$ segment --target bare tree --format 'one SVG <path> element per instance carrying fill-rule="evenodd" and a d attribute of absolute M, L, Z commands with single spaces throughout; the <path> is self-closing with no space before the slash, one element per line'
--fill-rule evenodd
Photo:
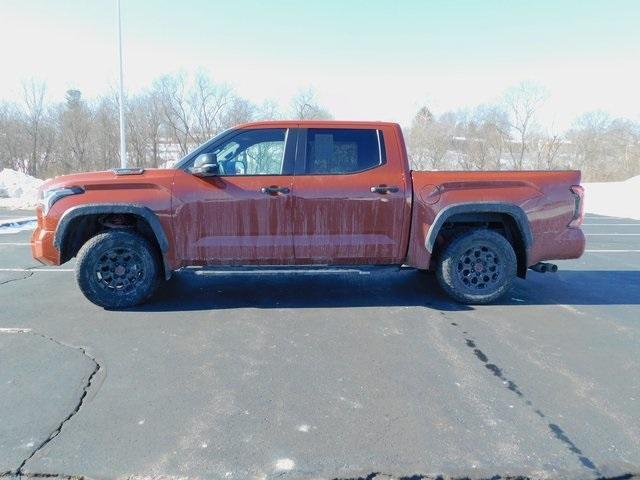
<path fill-rule="evenodd" d="M 162 124 L 162 110 L 159 98 L 156 92 L 151 91 L 134 96 L 128 101 L 128 128 L 129 132 L 127 136 L 131 156 L 134 163 L 137 167 L 143 167 L 147 166 L 158 167 L 160 158 L 160 131 Z"/>
<path fill-rule="evenodd" d="M 21 112 L 16 104 L 7 102 L 3 102 L 0 106 L 0 144 L 1 166 L 24 171 L 28 168 L 29 149 L 29 142 L 26 136 Z"/>
<path fill-rule="evenodd" d="M 50 136 L 51 132 L 45 132 L 46 110 L 45 101 L 46 87 L 45 83 L 31 79 L 22 83 L 24 108 L 24 130 L 29 142 L 30 150 L 27 164 L 22 166 L 24 170 L 33 176 L 37 176 L 40 164 L 48 162 L 51 151 L 53 140 Z"/>
<path fill-rule="evenodd" d="M 436 119 L 427 107 L 422 107 L 413 119 L 409 132 L 408 139 L 412 167 L 416 169 L 426 169 L 437 170 L 442 168 L 445 157 L 452 144 L 453 134 L 454 136 L 455 123 L 451 116 L 440 119 Z"/>
<path fill-rule="evenodd" d="M 535 169 L 553 170 L 559 167 L 557 163 L 563 142 L 562 137 L 558 134 L 535 133 L 531 135 L 528 147 L 534 156 L 533 165 Z"/>
<path fill-rule="evenodd" d="M 82 98 L 79 90 L 69 90 L 67 93 L 66 103 L 61 108 L 59 116 L 59 128 L 62 146 L 65 154 L 61 159 L 64 165 L 66 171 L 86 170 L 92 167 L 93 162 L 90 151 L 91 145 L 91 133 L 93 122 L 93 114 Z"/>
<path fill-rule="evenodd" d="M 332 117 L 329 112 L 318 103 L 315 92 L 312 88 L 308 88 L 299 91 L 294 97 L 291 102 L 291 108 L 294 119 L 331 119 Z"/>
<path fill-rule="evenodd" d="M 240 124 L 252 121 L 256 116 L 257 108 L 249 101 L 238 96 L 233 96 L 223 114 L 221 118 L 220 126 L 220 130 L 227 129 Z"/>
<path fill-rule="evenodd" d="M 612 119 L 606 112 L 600 111 L 583 113 L 574 123 L 567 136 L 571 142 L 576 165 L 583 169 L 585 180 L 621 180 L 640 173 L 640 124 L 626 119 Z"/>
<path fill-rule="evenodd" d="M 511 130 L 516 134 L 516 141 L 507 144 L 513 163 L 514 168 L 519 170 L 523 168 L 525 155 L 532 132 L 536 111 L 548 96 L 546 89 L 539 85 L 529 82 L 522 82 L 516 86 L 509 88 L 504 95 L 504 103 L 509 113 L 510 123 Z"/>
<path fill-rule="evenodd" d="M 95 107 L 93 130 L 93 139 L 94 143 L 93 162 L 97 168 L 105 170 L 119 165 L 120 152 L 119 147 L 119 129 L 118 96 L 115 90 L 100 98 Z"/>
<path fill-rule="evenodd" d="M 606 171 L 608 162 L 607 133 L 611 120 L 608 114 L 602 111 L 595 111 L 586 113 L 577 118 L 567 136 L 574 146 L 574 154 L 576 158 L 576 163 L 580 165 L 585 171 L 585 178 L 591 178 L 597 177 L 602 178 L 607 177 Z"/>
<path fill-rule="evenodd" d="M 191 130 L 193 122 L 188 97 L 186 78 L 182 73 L 177 75 L 165 75 L 154 82 L 154 88 L 158 93 L 162 108 L 164 120 L 170 133 L 171 139 L 178 144 L 182 155 L 186 155 L 189 151 L 193 135 Z"/>
<path fill-rule="evenodd" d="M 234 99 L 231 90 L 228 86 L 216 84 L 202 71 L 198 71 L 195 76 L 194 82 L 188 94 L 188 105 L 191 110 L 191 115 L 194 124 L 190 131 L 190 138 L 196 144 L 202 143 L 210 138 L 220 131 L 223 127 L 224 119 Z"/>
<path fill-rule="evenodd" d="M 256 108 L 255 116 L 257 120 L 275 120 L 280 119 L 281 115 L 278 104 L 273 100 L 265 100 L 261 105 Z"/>
<path fill-rule="evenodd" d="M 486 161 L 481 169 L 489 169 L 500 170 L 502 167 L 502 159 L 509 141 L 509 121 L 507 112 L 498 105 L 482 105 L 474 110 L 474 117 L 475 121 L 479 126 L 478 134 L 484 143 L 486 152 Z"/>
<path fill-rule="evenodd" d="M 628 119 L 616 118 L 609 125 L 608 132 L 610 147 L 615 158 L 619 159 L 614 169 L 616 177 L 626 178 L 640 174 L 640 123 L 632 121 Z"/>

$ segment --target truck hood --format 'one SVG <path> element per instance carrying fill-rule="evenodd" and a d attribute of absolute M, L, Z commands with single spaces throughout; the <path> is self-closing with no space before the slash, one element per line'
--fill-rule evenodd
<path fill-rule="evenodd" d="M 67 187 L 81 187 L 86 190 L 97 189 L 103 189 L 106 187 L 110 187 L 114 189 L 123 188 L 131 188 L 132 185 L 149 184 L 171 184 L 176 171 L 175 169 L 147 169 L 138 174 L 119 174 L 114 170 L 79 173 L 59 176 L 46 180 L 40 187 L 41 192 L 54 188 Z"/>

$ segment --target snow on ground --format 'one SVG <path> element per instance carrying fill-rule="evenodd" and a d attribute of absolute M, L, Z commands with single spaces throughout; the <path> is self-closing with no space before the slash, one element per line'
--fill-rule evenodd
<path fill-rule="evenodd" d="M 0 219 L 0 234 L 11 234 L 19 232 L 25 230 L 34 230 L 36 226 L 37 221 L 36 217 L 23 217 L 25 218 L 5 219 Z"/>
<path fill-rule="evenodd" d="M 584 183 L 585 193 L 585 211 L 589 213 L 601 215 L 636 219 L 640 220 L 640 175 L 621 182 Z"/>
<path fill-rule="evenodd" d="M 37 189 L 44 181 L 20 172 L 5 168 L 0 173 L 0 208 L 19 209 L 25 209 L 34 208 L 37 203 Z"/>

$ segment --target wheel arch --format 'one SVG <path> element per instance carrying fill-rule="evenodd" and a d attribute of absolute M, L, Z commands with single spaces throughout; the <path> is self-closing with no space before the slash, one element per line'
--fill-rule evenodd
<path fill-rule="evenodd" d="M 82 245 L 89 239 L 98 233 L 105 230 L 104 225 L 99 223 L 100 219 L 113 215 L 120 215 L 126 218 L 135 220 L 135 224 L 127 224 L 122 227 L 133 227 L 156 246 L 162 261 L 165 279 L 170 279 L 171 271 L 166 256 L 169 246 L 168 238 L 156 214 L 149 208 L 143 205 L 127 204 L 100 204 L 81 205 L 71 208 L 64 213 L 58 223 L 54 236 L 54 246 L 59 250 L 61 263 L 68 261 L 76 255 Z"/>
<path fill-rule="evenodd" d="M 443 227 L 449 224 L 466 224 L 501 223 L 509 236 L 508 240 L 513 244 L 518 262 L 517 271 L 519 276 L 524 278 L 527 272 L 529 251 L 533 242 L 533 236 L 529 221 L 523 209 L 515 204 L 503 202 L 471 202 L 450 205 L 439 211 L 428 231 L 425 241 L 425 248 L 433 256 L 437 251 L 437 241 L 443 231 Z"/>

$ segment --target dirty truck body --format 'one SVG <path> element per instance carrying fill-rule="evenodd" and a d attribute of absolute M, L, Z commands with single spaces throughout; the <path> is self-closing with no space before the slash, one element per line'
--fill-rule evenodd
<path fill-rule="evenodd" d="M 77 256 L 77 280 L 84 294 L 96 304 L 112 308 L 127 307 L 147 300 L 161 279 L 168 279 L 173 271 L 186 266 L 275 265 L 405 265 L 422 270 L 435 270 L 442 287 L 461 303 L 487 303 L 505 294 L 515 276 L 525 277 L 528 267 L 544 270 L 546 260 L 578 258 L 583 252 L 585 240 L 581 230 L 583 194 L 579 171 L 510 171 L 478 172 L 410 170 L 402 132 L 398 124 L 378 122 L 280 121 L 245 124 L 220 134 L 184 158 L 172 169 L 129 169 L 68 175 L 48 180 L 41 188 L 38 224 L 32 238 L 32 255 L 44 264 L 59 265 Z"/>

